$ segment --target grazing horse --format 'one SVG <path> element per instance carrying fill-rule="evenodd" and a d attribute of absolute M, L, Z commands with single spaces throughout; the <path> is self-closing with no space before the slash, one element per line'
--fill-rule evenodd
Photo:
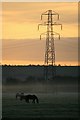
<path fill-rule="evenodd" d="M 39 103 L 38 97 L 36 95 L 32 95 L 28 94 L 29 95 L 24 95 L 24 93 L 17 93 L 16 96 L 16 100 L 18 96 L 19 97 L 20 97 L 21 102 L 23 99 L 28 103 L 30 102 L 31 99 L 33 104 L 34 103 L 36 103 L 34 102 Z"/>
<path fill-rule="evenodd" d="M 16 99 L 22 97 L 20 96 L 24 96 L 24 93 L 17 93 L 16 95 Z"/>

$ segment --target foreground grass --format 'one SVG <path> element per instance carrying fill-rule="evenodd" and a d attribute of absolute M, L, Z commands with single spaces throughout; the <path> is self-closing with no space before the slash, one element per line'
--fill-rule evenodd
<path fill-rule="evenodd" d="M 61 119 L 64 118 L 76 118 L 77 120 L 78 116 L 78 96 L 77 94 L 73 92 L 74 93 L 70 93 L 62 92 L 64 93 L 57 92 L 53 92 L 52 87 L 51 90 L 47 92 L 43 91 L 42 87 L 41 86 L 37 87 L 39 89 L 32 89 L 35 87 L 31 86 L 23 86 L 25 87 L 21 86 L 22 87 L 18 86 L 15 86 L 11 87 L 7 86 L 4 90 L 3 88 L 3 98 L 2 115 L 4 120 L 7 119 L 20 119 L 18 120 L 22 119 L 22 120 L 27 118 L 28 120 L 31 119 L 43 119 L 44 117 L 44 120 L 46 119 L 61 118 Z M 15 95 L 18 90 L 20 91 L 20 90 L 22 91 L 23 89 L 23 92 L 27 91 L 29 93 L 33 93 L 37 95 L 39 99 L 39 104 L 34 104 L 32 103 L 28 104 L 23 100 L 24 101 L 16 100 Z"/>

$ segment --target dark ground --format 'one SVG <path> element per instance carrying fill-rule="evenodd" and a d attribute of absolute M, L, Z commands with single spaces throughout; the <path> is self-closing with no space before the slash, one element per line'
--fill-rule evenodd
<path fill-rule="evenodd" d="M 68 76 L 68 77 L 62 76 L 58 76 L 53 80 L 45 82 L 44 79 L 41 78 L 37 79 L 33 79 L 33 77 L 30 77 L 23 82 L 24 81 L 19 81 L 19 79 L 15 79 L 14 81 L 14 78 L 16 78 L 16 71 L 14 75 L 14 71 L 12 71 L 12 74 L 13 76 L 15 76 L 10 78 L 11 72 L 9 74 L 9 69 L 6 74 L 6 69 L 3 75 L 7 75 L 8 72 L 8 78 L 6 83 L 4 82 L 3 81 L 2 96 L 2 120 L 61 120 L 79 120 L 79 107 L 78 90 L 78 86 L 79 82 L 78 81 L 78 77 L 72 77 Z M 38 97 L 40 102 L 38 103 L 40 104 L 34 104 L 30 103 L 28 104 L 24 101 L 16 100 L 15 96 L 17 92 L 23 92 L 27 94 L 36 94 Z M 19 74 L 21 76 L 18 76 L 23 78 L 24 77 Z M 18 75 L 18 70 L 17 72 L 17 77 Z M 12 69 L 10 66 L 10 70 Z M 5 77 L 5 76 L 3 77 L 4 79 Z"/>

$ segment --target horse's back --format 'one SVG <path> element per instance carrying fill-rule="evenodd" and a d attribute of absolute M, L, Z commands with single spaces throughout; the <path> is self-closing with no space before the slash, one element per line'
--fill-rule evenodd
<path fill-rule="evenodd" d="M 35 95 L 31 95 L 35 98 L 37 98 L 37 96 Z"/>

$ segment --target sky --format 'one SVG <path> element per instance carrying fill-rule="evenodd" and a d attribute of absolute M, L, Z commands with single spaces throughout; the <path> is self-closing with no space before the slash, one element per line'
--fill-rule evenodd
<path fill-rule="evenodd" d="M 64 2 L 64 0 L 1 0 L 1 2 Z M 80 0 L 65 0 L 65 2 L 78 2 Z"/>
<path fill-rule="evenodd" d="M 38 31 L 38 24 L 42 22 L 40 19 L 40 15 L 44 12 L 50 9 L 60 14 L 60 20 L 56 22 L 61 23 L 62 23 L 63 27 L 63 30 L 61 31 L 59 26 L 54 28 L 54 31 L 60 33 L 61 37 L 61 38 L 59 41 L 56 37 L 55 40 L 55 46 L 56 60 L 56 64 L 76 65 L 78 60 L 78 38 L 77 40 L 78 34 L 78 3 L 76 2 L 32 2 L 28 3 L 30 2 L 3 2 L 2 5 L 2 15 L 1 14 L 1 9 L 0 12 L 0 16 L 2 16 L 2 37 L 1 39 L 2 39 L 2 64 L 44 64 L 44 63 L 45 43 L 46 39 L 44 35 L 42 40 L 39 39 L 40 34 L 44 32 L 46 32 L 46 27 L 40 27 L 40 31 Z M 48 19 L 44 17 L 43 21 L 45 21 Z"/>

